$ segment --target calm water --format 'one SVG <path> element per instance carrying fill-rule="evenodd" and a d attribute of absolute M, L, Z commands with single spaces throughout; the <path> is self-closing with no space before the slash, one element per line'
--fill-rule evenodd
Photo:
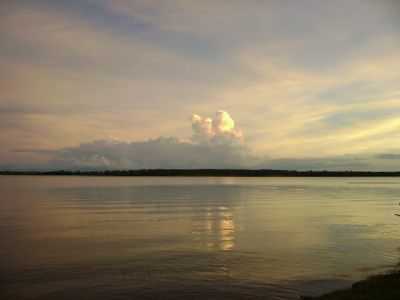
<path fill-rule="evenodd" d="M 400 178 L 161 178 L 77 177 L 14 177 L 0 176 L 0 299 L 243 299 L 295 299 L 301 294 L 313 295 L 350 284 L 355 280 L 386 270 L 400 261 L 400 219 L 392 215 L 400 212 Z"/>

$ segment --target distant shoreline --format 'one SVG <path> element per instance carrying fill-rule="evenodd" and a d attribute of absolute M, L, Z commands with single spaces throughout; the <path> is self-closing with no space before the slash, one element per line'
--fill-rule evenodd
<path fill-rule="evenodd" d="M 0 171 L 0 175 L 17 175 L 58 176 L 136 176 L 134 177 L 144 176 L 179 177 L 400 177 L 400 171 L 392 172 L 353 171 L 306 171 L 284 170 L 256 169 L 258 170 L 242 169 L 143 169 L 139 170 L 114 170 L 92 171 L 76 171 L 66 170 L 44 171 Z"/>

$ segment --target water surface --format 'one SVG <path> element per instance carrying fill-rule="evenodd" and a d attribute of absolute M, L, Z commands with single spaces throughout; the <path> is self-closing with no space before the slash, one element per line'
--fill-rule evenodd
<path fill-rule="evenodd" d="M 127 177 L 62 177 L 0 176 L 0 278 L 2 299 L 267 299 L 295 299 L 301 294 L 314 295 L 347 285 L 370 274 L 381 272 L 395 265 L 400 257 L 400 219 L 392 215 L 400 210 L 400 178 L 187 178 Z"/>

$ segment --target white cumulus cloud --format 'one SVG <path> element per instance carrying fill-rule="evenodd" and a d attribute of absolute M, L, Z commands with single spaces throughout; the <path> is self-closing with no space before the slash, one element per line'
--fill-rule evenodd
<path fill-rule="evenodd" d="M 241 130 L 236 128 L 234 121 L 228 112 L 221 110 L 216 112 L 214 119 L 207 117 L 202 117 L 196 114 L 192 114 L 192 126 L 193 134 L 192 138 L 193 142 L 198 143 L 225 144 L 242 142 L 243 138 L 243 134 Z"/>

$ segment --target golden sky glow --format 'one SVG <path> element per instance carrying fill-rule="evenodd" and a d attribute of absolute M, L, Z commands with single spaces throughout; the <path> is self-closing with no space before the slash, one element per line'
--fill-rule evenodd
<path fill-rule="evenodd" d="M 90 1 L 41 1 L 29 2 L 16 0 L 0 3 L 0 166 L 8 168 L 44 165 L 56 167 L 56 161 L 65 160 L 65 149 L 82 149 L 83 145 L 99 140 L 108 141 L 107 155 L 91 149 L 90 160 L 112 161 L 117 156 L 121 157 L 119 167 L 146 166 L 141 157 L 124 155 L 131 150 L 111 149 L 113 143 L 143 143 L 147 143 L 160 137 L 174 137 L 188 162 L 192 159 L 206 161 L 215 150 L 195 148 L 196 156 L 186 155 L 188 147 L 206 142 L 208 147 L 213 147 L 209 137 L 218 136 L 218 146 L 238 140 L 260 167 L 326 168 L 319 161 L 324 158 L 332 169 L 344 169 L 349 159 L 363 162 L 348 168 L 373 169 L 400 169 L 400 159 L 384 160 L 382 154 L 400 154 L 400 25 L 398 17 L 400 7 L 396 1 L 301 1 L 173 1 Z M 150 159 L 157 167 L 174 167 L 174 160 L 164 164 L 166 150 L 150 150 L 155 156 Z M 68 150 L 68 160 L 79 161 L 72 152 Z M 189 122 L 193 114 L 199 128 Z M 208 166 L 219 159 L 211 157 Z M 241 165 L 235 157 L 235 166 Z"/>

